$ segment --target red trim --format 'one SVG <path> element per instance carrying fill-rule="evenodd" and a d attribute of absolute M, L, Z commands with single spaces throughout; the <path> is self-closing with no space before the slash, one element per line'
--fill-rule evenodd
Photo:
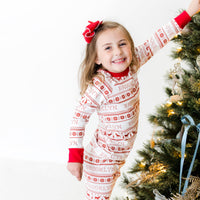
<path fill-rule="evenodd" d="M 70 162 L 83 163 L 83 159 L 84 149 L 82 148 L 69 148 L 69 158 L 68 162 Z"/>
<path fill-rule="evenodd" d="M 110 73 L 112 77 L 120 77 L 127 76 L 129 71 L 129 67 L 127 67 L 127 69 L 125 71 L 118 73 L 108 71 L 106 71 Z"/>
<path fill-rule="evenodd" d="M 183 29 L 186 24 L 191 21 L 192 18 L 190 16 L 186 11 L 183 11 L 182 13 L 175 18 L 175 20 L 180 27 L 181 28 Z"/>

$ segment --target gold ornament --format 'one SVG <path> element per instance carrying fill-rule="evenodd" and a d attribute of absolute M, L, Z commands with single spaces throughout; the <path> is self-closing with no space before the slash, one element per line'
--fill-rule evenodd
<path fill-rule="evenodd" d="M 166 173 L 167 169 L 167 166 L 163 165 L 162 163 L 156 162 L 154 163 L 150 166 L 148 171 L 146 172 L 142 172 L 139 176 L 139 178 L 131 182 L 126 186 L 127 188 L 131 186 L 131 187 L 138 186 L 141 184 L 149 182 L 151 183 L 155 183 L 157 180 L 158 176 L 164 173 Z"/>

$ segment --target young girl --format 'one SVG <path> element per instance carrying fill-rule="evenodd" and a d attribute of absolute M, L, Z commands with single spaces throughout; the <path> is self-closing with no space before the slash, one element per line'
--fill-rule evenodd
<path fill-rule="evenodd" d="M 70 130 L 69 145 L 69 159 L 67 169 L 81 181 L 83 169 L 87 188 L 86 199 L 90 200 L 95 199 L 103 200 L 109 199 L 113 187 L 119 174 L 119 168 L 123 165 L 133 146 L 137 133 L 139 110 L 139 85 L 137 77 L 137 70 L 153 56 L 157 50 L 161 49 L 171 39 L 190 21 L 192 16 L 200 10 L 200 0 L 192 0 L 187 10 L 154 33 L 154 35 L 142 45 L 135 48 L 131 37 L 127 30 L 120 24 L 113 22 L 90 22 L 83 34 L 87 43 L 86 53 L 85 58 L 81 66 L 81 93 L 82 97 L 75 110 L 75 112 Z M 94 111 L 97 111 L 99 121 L 98 128 L 90 142 L 84 149 L 82 143 L 86 124 Z"/>

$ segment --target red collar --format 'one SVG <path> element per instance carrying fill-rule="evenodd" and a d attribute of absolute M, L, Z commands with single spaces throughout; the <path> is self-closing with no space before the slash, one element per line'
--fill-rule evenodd
<path fill-rule="evenodd" d="M 128 68 L 124 71 L 119 73 L 111 72 L 106 70 L 107 72 L 111 74 L 112 77 L 120 77 L 127 76 L 129 72 L 129 67 L 126 67 Z"/>

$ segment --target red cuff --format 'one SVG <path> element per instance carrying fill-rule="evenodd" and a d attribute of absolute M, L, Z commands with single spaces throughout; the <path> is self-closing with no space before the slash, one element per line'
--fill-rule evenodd
<path fill-rule="evenodd" d="M 186 24 L 191 21 L 192 18 L 190 16 L 186 11 L 183 11 L 182 13 L 175 18 L 175 20 L 179 26 L 179 27 L 183 29 Z"/>
<path fill-rule="evenodd" d="M 84 149 L 82 148 L 69 148 L 69 158 L 68 162 L 72 162 L 83 163 L 83 159 Z"/>

